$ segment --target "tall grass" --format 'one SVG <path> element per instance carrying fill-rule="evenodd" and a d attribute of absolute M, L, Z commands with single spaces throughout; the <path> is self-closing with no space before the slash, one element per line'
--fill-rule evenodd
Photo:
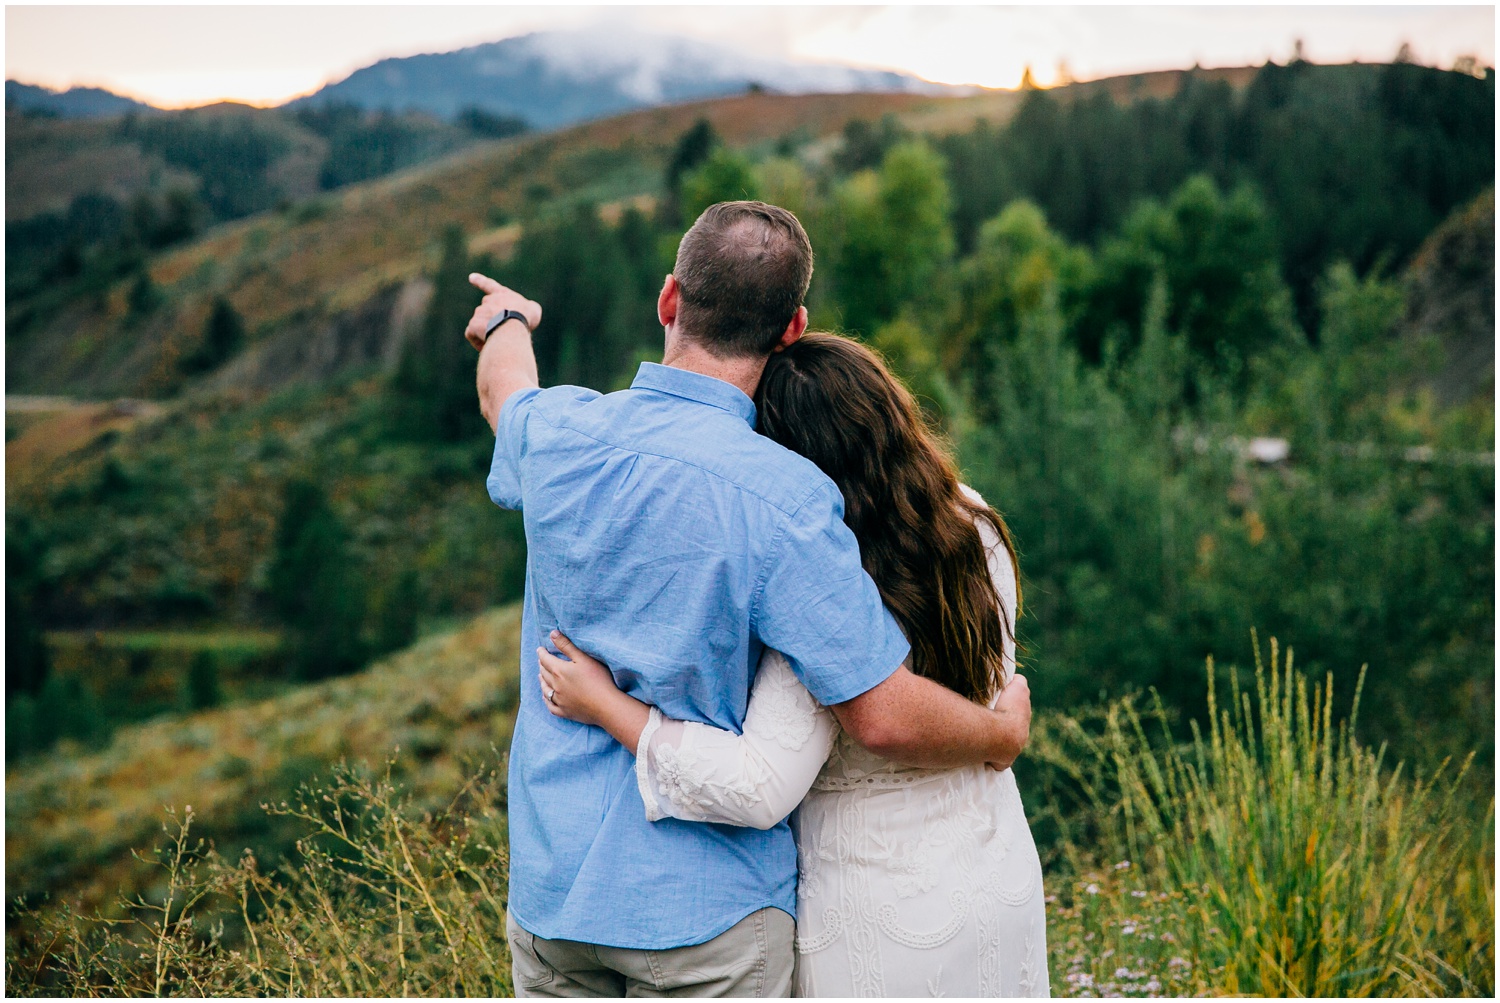
<path fill-rule="evenodd" d="M 1493 803 L 1476 811 L 1461 782 L 1469 762 L 1422 780 L 1384 763 L 1384 750 L 1365 749 L 1354 736 L 1363 672 L 1348 720 L 1334 723 L 1332 676 L 1312 686 L 1272 639 L 1268 666 L 1256 644 L 1254 692 L 1243 691 L 1231 672 L 1229 701 L 1221 706 L 1210 659 L 1207 732 L 1191 721 L 1191 742 L 1175 743 L 1167 710 L 1157 701 L 1143 714 L 1127 699 L 1104 710 L 1101 729 L 1071 717 L 1054 720 L 1031 750 L 1070 776 L 1089 805 L 1085 829 L 1069 833 L 1067 854 L 1079 879 L 1056 907 L 1058 948 L 1054 974 L 1075 990 L 1143 987 L 1283 996 L 1492 995 L 1494 984 L 1494 872 Z M 1110 962 L 1132 950 L 1143 971 Z M 1112 867 L 1097 867 L 1099 850 L 1119 861 Z M 1093 861 L 1078 847 L 1094 847 Z"/>
<path fill-rule="evenodd" d="M 169 812 L 166 843 L 156 851 L 162 878 L 153 893 L 122 902 L 113 913 L 81 918 L 66 907 L 54 910 L 19 909 L 8 926 L 6 995 L 217 996 L 510 996 L 510 960 L 504 932 L 507 869 L 500 783 L 496 771 L 477 772 L 441 814 L 417 813 L 392 780 L 389 768 L 381 777 L 339 765 L 328 784 L 305 786 L 291 803 L 263 806 L 268 812 L 301 821 L 307 831 L 292 862 L 265 872 L 248 853 L 233 863 L 193 835 L 193 811 Z"/>

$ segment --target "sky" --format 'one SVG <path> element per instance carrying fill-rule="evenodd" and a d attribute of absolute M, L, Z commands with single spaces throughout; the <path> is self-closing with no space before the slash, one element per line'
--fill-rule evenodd
<path fill-rule="evenodd" d="M 770 56 L 904 71 L 941 83 L 1016 87 L 1028 65 L 1043 86 L 1065 75 L 1081 80 L 1156 69 L 1260 64 L 1270 58 L 1284 63 L 1300 38 L 1305 58 L 1315 62 L 1388 61 L 1405 41 L 1418 62 L 1447 67 L 1463 54 L 1494 66 L 1494 6 L 1107 7 L 889 6 L 501 6 L 65 6 L 48 4 L 5 8 L 6 77 L 61 89 L 74 85 L 100 86 L 164 107 L 183 107 L 227 99 L 269 106 L 316 89 L 380 58 L 450 50 L 538 30 L 621 23 L 640 30 L 684 34 Z"/>

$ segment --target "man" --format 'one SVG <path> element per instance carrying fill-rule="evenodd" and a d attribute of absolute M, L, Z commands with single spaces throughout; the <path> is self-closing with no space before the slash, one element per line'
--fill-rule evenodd
<path fill-rule="evenodd" d="M 480 350 L 477 378 L 481 409 L 497 435 L 488 488 L 495 503 L 524 512 L 529 554 L 522 631 L 522 699 L 512 748 L 509 787 L 511 870 L 509 930 L 518 996 L 726 995 L 787 996 L 792 976 L 796 859 L 788 824 L 763 830 L 644 818 L 632 754 L 600 730 L 549 715 L 537 680 L 535 652 L 555 629 L 609 665 L 622 688 L 671 716 L 740 731 L 762 646 L 781 650 L 809 690 L 856 740 L 882 755 L 917 766 L 1009 765 L 1025 743 L 1031 709 L 1024 687 L 1007 687 L 993 712 L 903 668 L 908 646 L 862 566 L 836 487 L 811 463 L 755 433 L 753 394 L 768 356 L 803 335 L 813 252 L 793 214 L 759 202 L 731 202 L 709 207 L 685 236 L 657 303 L 666 338 L 663 365 L 642 364 L 631 389 L 608 395 L 577 387 L 539 388 L 530 336 L 543 316 L 541 306 L 481 275 L 470 278 L 486 294 L 465 333 Z"/>

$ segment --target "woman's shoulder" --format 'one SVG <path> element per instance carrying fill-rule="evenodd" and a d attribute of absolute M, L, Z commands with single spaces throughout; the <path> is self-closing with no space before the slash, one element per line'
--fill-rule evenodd
<path fill-rule="evenodd" d="M 1004 550 L 999 535 L 990 519 L 978 513 L 973 513 L 972 517 L 979 531 L 982 543 L 986 551 L 993 551 L 997 548 Z M 980 493 L 968 485 L 960 482 L 959 490 L 965 499 L 975 504 L 989 508 L 988 504 Z"/>

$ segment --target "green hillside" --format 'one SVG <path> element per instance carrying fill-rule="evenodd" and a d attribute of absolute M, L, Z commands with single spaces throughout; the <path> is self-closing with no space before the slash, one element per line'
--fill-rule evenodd
<path fill-rule="evenodd" d="M 297 785 L 342 759 L 381 768 L 388 757 L 399 754 L 398 778 L 429 808 L 446 804 L 473 766 L 507 750 L 517 701 L 518 610 L 512 606 L 484 614 L 459 628 L 433 636 L 359 674 L 303 687 L 279 697 L 167 718 L 121 730 L 108 747 L 93 753 L 75 747 L 6 773 L 6 882 L 11 895 L 77 898 L 87 907 L 110 905 L 120 890 L 145 890 L 153 873 L 132 858 L 129 851 L 155 845 L 165 808 L 191 805 L 201 822 L 200 834 L 213 838 L 227 855 L 251 846 L 262 860 L 273 861 L 291 848 L 284 832 L 271 827 L 260 805 L 290 798 Z"/>

